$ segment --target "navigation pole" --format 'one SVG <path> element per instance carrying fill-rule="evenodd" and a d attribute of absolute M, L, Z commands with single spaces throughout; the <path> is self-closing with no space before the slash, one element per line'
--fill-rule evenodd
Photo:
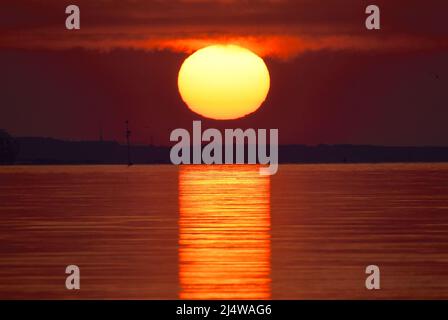
<path fill-rule="evenodd" d="M 130 121 L 126 120 L 126 136 L 127 146 L 127 150 L 128 166 L 130 166 L 132 165 L 131 156 L 131 148 L 130 141 L 131 131 L 129 129 L 129 122 Z"/>

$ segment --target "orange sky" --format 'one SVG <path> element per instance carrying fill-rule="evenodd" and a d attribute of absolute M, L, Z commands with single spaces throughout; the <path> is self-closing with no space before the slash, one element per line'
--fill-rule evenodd
<path fill-rule="evenodd" d="M 65 8 L 71 1 L 3 0 L 0 12 L 0 89 L 0 126 L 15 135 L 47 136 L 72 139 L 97 139 L 101 127 L 106 138 L 123 140 L 123 125 L 125 118 L 130 120 L 136 142 L 147 143 L 152 139 L 161 144 L 167 143 L 170 131 L 177 127 L 188 127 L 199 118 L 184 106 L 177 91 L 177 73 L 182 62 L 190 52 L 209 44 L 232 43 L 246 46 L 264 57 L 271 75 L 271 90 L 266 101 L 257 113 L 234 122 L 215 122 L 204 119 L 204 126 L 233 127 L 280 128 L 280 143 L 341 143 L 419 145 L 448 145 L 447 107 L 448 95 L 448 25 L 444 23 L 448 2 L 440 0 L 374 1 L 381 9 L 382 31 L 368 31 L 364 28 L 366 0 L 329 0 L 325 1 L 297 0 L 212 1 L 200 0 L 77 0 L 81 10 L 81 31 L 65 31 Z"/>

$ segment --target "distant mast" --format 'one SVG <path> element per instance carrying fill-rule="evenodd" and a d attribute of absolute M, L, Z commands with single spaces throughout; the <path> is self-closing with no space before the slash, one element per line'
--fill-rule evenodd
<path fill-rule="evenodd" d="M 132 165 L 131 158 L 131 150 L 130 141 L 131 131 L 129 129 L 129 122 L 128 120 L 124 123 L 126 123 L 126 134 L 127 146 L 127 150 L 128 166 L 130 166 Z"/>

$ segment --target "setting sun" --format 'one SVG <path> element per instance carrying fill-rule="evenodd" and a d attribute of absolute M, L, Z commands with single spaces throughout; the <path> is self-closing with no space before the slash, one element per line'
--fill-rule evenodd
<path fill-rule="evenodd" d="M 179 91 L 183 100 L 192 111 L 208 118 L 226 120 L 243 117 L 257 110 L 266 99 L 270 86 L 270 79 L 269 72 L 263 60 L 254 53 L 244 48 L 233 45 L 214 45 L 199 50 L 185 60 L 179 72 L 178 81 Z"/>

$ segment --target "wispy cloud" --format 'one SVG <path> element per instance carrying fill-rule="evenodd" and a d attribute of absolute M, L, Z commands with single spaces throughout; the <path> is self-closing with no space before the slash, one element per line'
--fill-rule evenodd
<path fill-rule="evenodd" d="M 208 44 L 229 42 L 244 45 L 265 56 L 287 58 L 307 51 L 324 50 L 423 50 L 438 47 L 448 47 L 447 35 L 448 28 L 439 22 L 437 15 L 447 11 L 448 5 L 435 0 L 429 0 L 424 3 L 414 0 L 407 1 L 406 8 L 396 2 L 377 0 L 383 12 L 383 30 L 370 32 L 364 29 L 366 2 L 357 0 L 345 0 L 342 6 L 341 1 L 329 0 L 324 3 L 310 0 L 263 0 L 247 1 L 225 0 L 208 1 L 204 0 L 129 0 L 125 1 L 111 0 L 90 1 L 84 0 L 76 1 L 81 9 L 81 31 L 68 31 L 64 29 L 65 4 L 60 1 L 52 0 L 42 3 L 36 0 L 15 1 L 5 0 L 0 15 L 0 27 L 3 31 L 1 47 L 60 49 L 78 47 L 99 50 L 110 50 L 116 48 L 132 48 L 146 50 L 161 50 L 165 49 L 184 52 L 190 52 Z M 428 12 L 427 6 L 431 6 L 431 16 Z M 412 17 L 419 17 L 418 24 Z"/>

